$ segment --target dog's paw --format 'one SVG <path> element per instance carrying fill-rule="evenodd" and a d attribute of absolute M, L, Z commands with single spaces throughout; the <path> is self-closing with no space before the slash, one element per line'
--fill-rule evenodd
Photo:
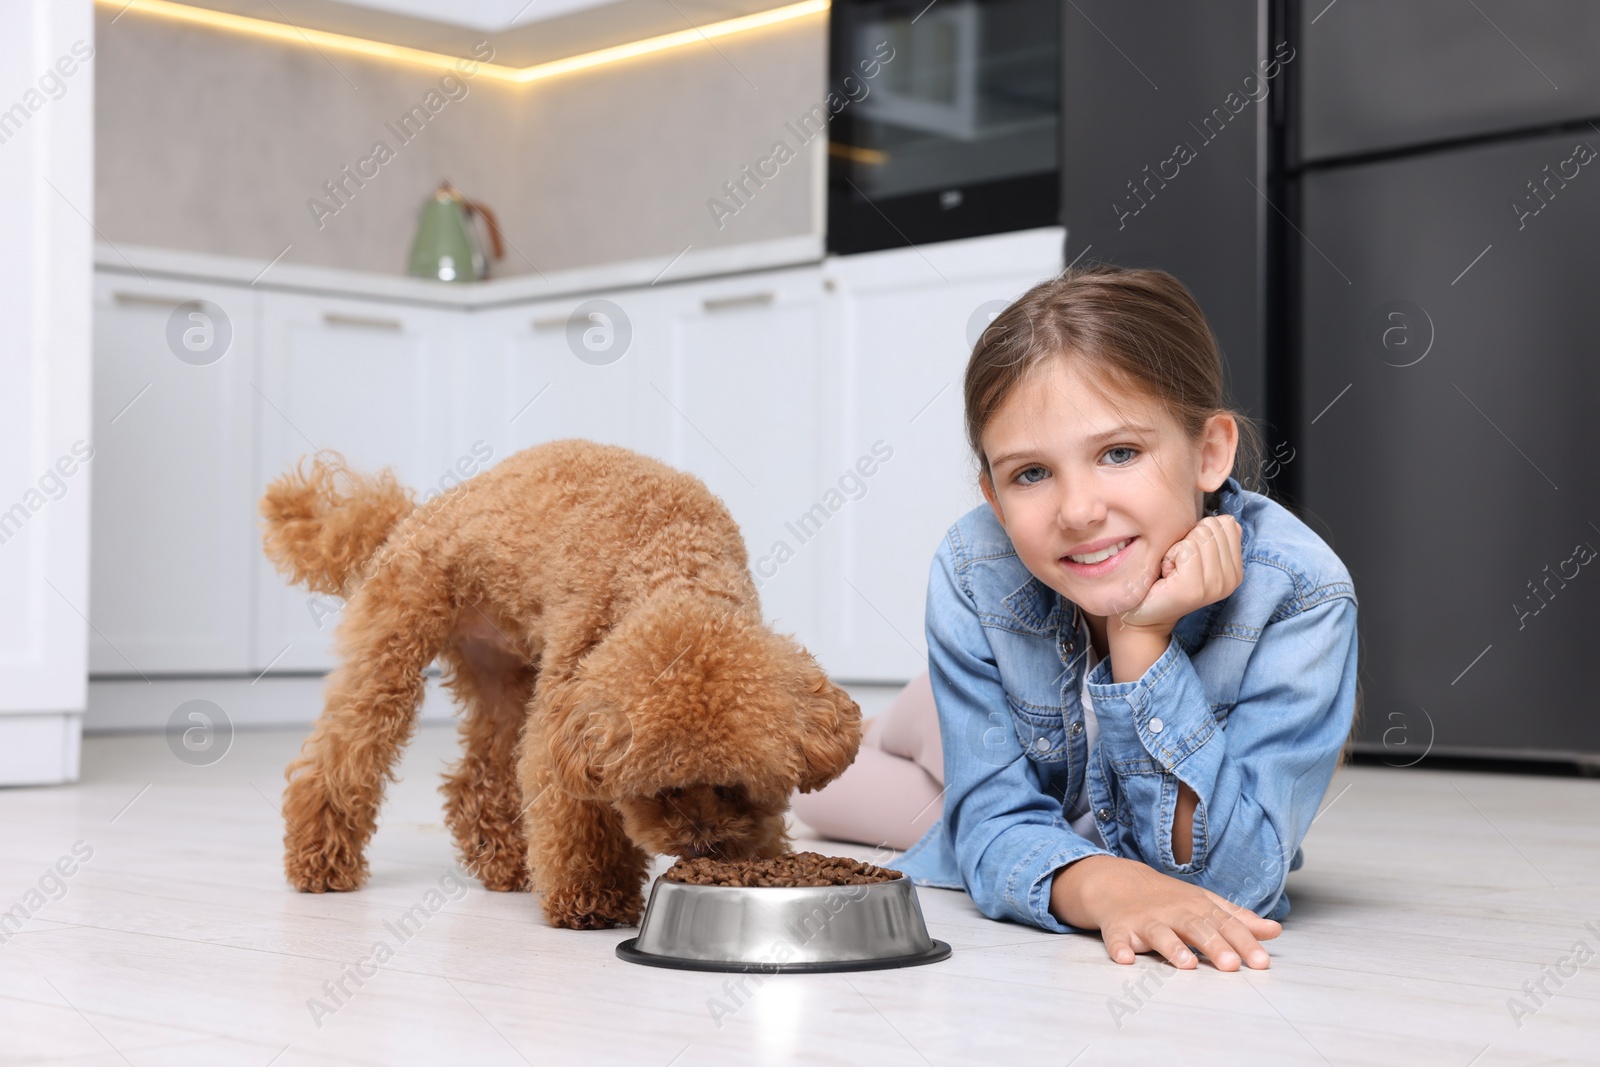
<path fill-rule="evenodd" d="M 340 812 L 329 802 L 320 777 L 302 777 L 291 782 L 286 792 L 283 809 L 286 825 L 284 840 L 284 862 L 287 879 L 297 889 L 304 892 L 352 891 L 365 883 L 368 873 L 363 847 L 369 832 L 349 815 Z"/>
<path fill-rule="evenodd" d="M 314 893 L 352 891 L 361 887 L 367 881 L 368 871 L 364 858 L 358 855 L 352 856 L 346 851 L 337 848 L 312 850 L 290 842 L 285 855 L 285 872 L 291 884 L 300 891 Z"/>
<path fill-rule="evenodd" d="M 487 890 L 499 892 L 526 892 L 531 886 L 523 849 L 495 848 L 491 843 L 484 843 L 462 859 L 463 868 L 478 879 Z"/>
<path fill-rule="evenodd" d="M 612 889 L 596 889 L 583 887 L 575 889 L 558 889 L 542 894 L 542 909 L 548 923 L 554 927 L 573 929 L 604 929 L 615 925 L 636 926 L 643 914 L 643 897 L 639 890 L 628 892 Z"/>

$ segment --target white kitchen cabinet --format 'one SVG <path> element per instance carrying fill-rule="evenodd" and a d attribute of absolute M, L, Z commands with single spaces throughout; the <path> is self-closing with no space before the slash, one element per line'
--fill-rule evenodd
<path fill-rule="evenodd" d="M 89 671 L 98 675 L 245 671 L 251 666 L 252 574 L 258 549 L 253 542 L 253 417 L 258 293 L 250 289 L 101 272 L 94 284 L 93 466 L 91 532 Z"/>
<path fill-rule="evenodd" d="M 457 310 L 271 292 L 262 293 L 261 318 L 262 358 L 254 411 L 259 433 L 259 456 L 250 515 L 267 483 L 324 448 L 339 453 L 353 470 L 372 475 L 387 467 L 419 497 L 447 488 L 479 463 L 455 425 L 460 413 L 450 399 L 469 372 L 457 359 L 457 339 L 465 314 Z M 290 586 L 263 555 L 258 525 L 253 546 L 257 559 L 258 625 L 250 666 L 257 671 L 328 669 L 334 665 L 333 632 L 343 605 L 341 600 Z"/>
<path fill-rule="evenodd" d="M 657 396 L 650 387 L 650 368 L 662 363 L 666 333 L 661 312 L 663 297 L 654 287 L 575 296 L 467 314 L 467 342 L 460 353 L 460 389 L 453 401 L 462 407 L 456 418 L 458 447 L 483 440 L 492 448 L 495 463 L 516 451 L 552 440 L 579 437 L 651 453 L 665 423 Z"/>
<path fill-rule="evenodd" d="M 929 567 L 940 540 L 953 522 L 983 498 L 976 482 L 977 468 L 965 438 L 963 380 L 976 322 L 986 324 L 1003 305 L 1062 270 L 1063 229 L 1044 229 L 828 259 L 822 270 L 833 287 L 837 382 L 829 388 L 840 397 L 839 416 L 818 439 L 831 452 L 827 466 L 839 472 L 863 458 L 860 497 L 842 508 L 833 525 L 840 553 L 818 596 L 831 615 L 821 626 L 830 636 L 829 671 L 849 681 L 906 681 L 927 668 L 924 613 Z"/>
<path fill-rule="evenodd" d="M 700 477 L 725 504 L 741 528 L 767 621 L 778 631 L 794 635 L 830 669 L 837 650 L 821 620 L 833 512 L 823 500 L 838 473 L 826 460 L 837 404 L 830 390 L 828 304 L 817 266 L 679 284 L 662 290 L 666 345 L 648 349 L 634 368 L 646 381 L 640 424 L 658 436 L 641 449 Z"/>

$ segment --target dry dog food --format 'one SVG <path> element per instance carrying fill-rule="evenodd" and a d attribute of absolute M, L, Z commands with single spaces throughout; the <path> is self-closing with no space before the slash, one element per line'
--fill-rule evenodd
<path fill-rule="evenodd" d="M 707 857 L 678 859 L 663 875 L 667 880 L 691 884 L 748 887 L 791 887 L 868 884 L 889 881 L 902 877 L 902 872 L 843 857 L 833 857 L 808 851 L 785 854 L 771 859 L 723 860 Z"/>

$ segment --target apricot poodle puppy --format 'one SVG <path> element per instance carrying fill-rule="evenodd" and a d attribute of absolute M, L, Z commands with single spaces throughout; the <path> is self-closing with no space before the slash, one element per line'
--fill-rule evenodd
<path fill-rule="evenodd" d="M 794 638 L 765 625 L 741 533 L 723 503 L 696 477 L 621 447 L 565 438 L 524 450 L 419 506 L 388 470 L 373 478 L 351 473 L 337 453 L 322 453 L 270 483 L 260 503 L 266 554 L 291 581 L 347 601 L 335 635 L 340 664 L 327 680 L 324 710 L 285 777 L 285 867 L 289 882 L 302 891 L 354 890 L 368 878 L 364 849 L 374 829 L 384 786 L 413 730 L 428 664 L 439 657 L 445 683 L 462 707 L 463 756 L 444 778 L 445 814 L 462 863 L 493 891 L 535 890 L 549 924 L 573 929 L 637 924 L 653 855 L 769 858 L 792 850 L 784 819 L 792 791 L 813 792 L 841 774 L 857 755 L 861 734 L 860 709 Z"/>

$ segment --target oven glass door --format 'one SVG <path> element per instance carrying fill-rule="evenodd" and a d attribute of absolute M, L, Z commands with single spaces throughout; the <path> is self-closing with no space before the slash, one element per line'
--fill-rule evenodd
<path fill-rule="evenodd" d="M 829 159 L 829 250 L 837 252 L 863 251 L 1058 223 L 1059 212 L 1060 92 L 1059 0 L 836 0 L 831 9 Z"/>

